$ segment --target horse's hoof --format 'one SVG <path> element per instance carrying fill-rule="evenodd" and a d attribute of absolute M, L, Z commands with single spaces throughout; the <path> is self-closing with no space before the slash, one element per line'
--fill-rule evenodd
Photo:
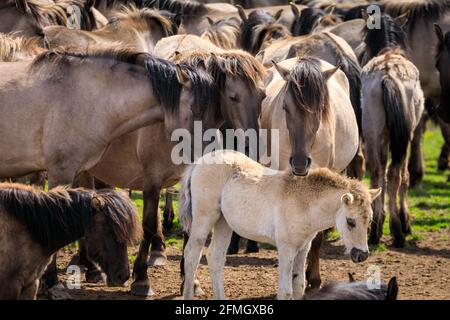
<path fill-rule="evenodd" d="M 198 297 L 201 296 L 205 295 L 205 293 L 202 289 L 200 285 L 200 282 L 197 280 L 195 280 L 194 283 L 194 296 Z"/>
<path fill-rule="evenodd" d="M 48 299 L 53 300 L 72 300 L 73 298 L 69 293 L 62 283 L 59 283 L 54 286 L 48 289 L 47 291 L 47 295 Z"/>
<path fill-rule="evenodd" d="M 308 286 L 310 291 L 313 292 L 316 290 L 320 289 L 321 283 L 321 279 L 313 278 L 315 279 L 309 279 L 308 282 Z"/>
<path fill-rule="evenodd" d="M 158 251 L 154 251 L 153 253 L 152 251 L 148 261 L 148 265 L 151 267 L 158 267 L 165 266 L 167 263 L 167 258 L 164 252 Z"/>
<path fill-rule="evenodd" d="M 150 283 L 148 279 L 146 280 L 142 280 L 137 282 L 133 282 L 131 285 L 131 294 L 135 296 L 148 297 L 152 296 L 155 294 L 150 285 Z"/>
<path fill-rule="evenodd" d="M 103 282 L 104 279 L 102 274 L 100 270 L 96 269 L 98 270 L 88 270 L 85 275 L 86 281 L 86 282 L 91 283 L 98 283 Z"/>
<path fill-rule="evenodd" d="M 393 247 L 398 248 L 404 248 L 406 244 L 406 241 L 404 236 L 400 236 L 402 237 L 394 237 L 393 242 Z"/>

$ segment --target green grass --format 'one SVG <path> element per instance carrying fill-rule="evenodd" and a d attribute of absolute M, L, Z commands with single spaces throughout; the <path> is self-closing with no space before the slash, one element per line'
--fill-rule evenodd
<path fill-rule="evenodd" d="M 424 237 L 418 233 L 426 231 L 436 231 L 444 229 L 450 229 L 450 184 L 447 180 L 448 173 L 437 172 L 437 161 L 443 142 L 443 138 L 438 127 L 431 126 L 424 136 L 424 150 L 426 170 L 425 176 L 423 182 L 417 188 L 413 189 L 408 192 L 413 234 L 408 237 L 409 240 L 418 241 Z M 178 207 L 178 199 L 175 195 L 173 204 L 176 215 L 174 225 L 175 235 L 169 236 L 166 240 L 167 245 L 173 246 L 182 247 L 182 240 L 175 234 L 182 229 L 177 219 Z M 139 210 L 140 216 L 142 218 L 143 205 L 142 192 L 132 192 L 132 198 Z M 386 221 L 383 227 L 383 233 L 389 236 L 389 218 L 387 213 Z M 339 238 L 339 234 L 335 230 L 328 234 L 328 240 L 333 240 Z M 165 205 L 165 198 L 162 194 L 160 202 L 160 212 L 162 220 L 162 209 Z M 371 249 L 385 252 L 386 247 L 383 244 Z M 274 247 L 269 245 L 263 245 L 263 248 L 274 249 Z M 369 180 L 366 175 L 365 181 L 369 184 Z M 175 187 L 179 190 L 179 184 Z"/>

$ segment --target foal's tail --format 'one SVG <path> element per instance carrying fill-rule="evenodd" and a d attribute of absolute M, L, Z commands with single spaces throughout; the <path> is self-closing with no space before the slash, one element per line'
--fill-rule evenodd
<path fill-rule="evenodd" d="M 386 115 L 386 121 L 389 132 L 390 144 L 389 142 L 393 165 L 394 164 L 398 164 L 405 159 L 410 138 L 410 134 L 412 126 L 410 117 L 407 116 L 405 98 L 404 94 L 393 79 L 389 77 L 385 77 L 382 81 L 381 85 L 382 87 L 382 95 L 383 103 Z"/>
<path fill-rule="evenodd" d="M 192 212 L 191 189 L 191 177 L 194 170 L 196 166 L 195 165 L 191 165 L 184 174 L 182 181 L 182 187 L 180 191 L 179 206 L 179 220 L 183 227 L 184 231 L 189 235 L 192 223 Z"/>

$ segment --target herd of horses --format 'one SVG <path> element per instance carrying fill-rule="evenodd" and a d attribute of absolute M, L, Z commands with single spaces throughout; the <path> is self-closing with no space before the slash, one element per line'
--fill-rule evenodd
<path fill-rule="evenodd" d="M 181 265 L 184 298 L 191 299 L 199 285 L 194 276 L 207 237 L 214 228 L 208 258 L 215 298 L 224 298 L 223 270 L 226 254 L 238 251 L 239 234 L 249 238 L 247 251 L 258 251 L 256 240 L 276 244 L 279 258 L 279 299 L 302 298 L 306 287 L 320 288 L 319 254 L 325 230 L 336 225 L 354 262 L 362 262 L 368 257 L 368 244 L 379 244 L 385 217 L 385 195 L 388 195 L 389 223 L 394 246 L 403 247 L 411 230 L 406 191 L 421 182 L 424 174 L 422 139 L 427 119 L 432 118 L 439 124 L 445 141 L 439 160 L 439 169 L 447 170 L 450 150 L 450 39 L 450 0 L 346 1 L 315 0 L 290 2 L 282 0 L 202 1 L 160 0 L 4 0 L 0 5 L 0 164 L 0 179 L 31 182 L 34 186 L 8 182 L 0 183 L 1 274 L 0 299 L 34 299 L 40 286 L 53 299 L 70 297 L 58 279 L 55 253 L 68 244 L 79 240 L 79 263 L 87 268 L 86 281 L 98 281 L 105 272 L 108 285 L 121 285 L 131 277 L 126 246 L 141 241 L 133 268 L 131 294 L 142 296 L 152 295 L 147 267 L 166 264 L 164 236 L 159 207 L 161 189 L 172 187 L 184 177 L 180 194 L 180 218 L 185 230 L 185 249 Z M 178 165 L 173 163 L 171 133 L 180 127 L 193 134 L 195 121 L 201 121 L 203 128 L 264 129 L 279 131 L 278 140 L 266 147 L 279 152 L 275 172 L 237 152 L 225 151 L 203 156 L 217 159 L 222 165 Z M 393 278 L 378 296 L 357 283 L 324 288 L 316 294 L 317 299 L 342 298 L 396 299 L 398 287 Z M 144 203 L 142 227 L 138 224 L 137 211 L 128 196 L 114 187 L 142 191 Z M 167 191 L 165 219 L 173 218 L 171 192 Z M 367 169 L 370 176 L 371 190 L 361 182 Z M 372 14 L 367 8 L 376 5 L 380 12 Z M 50 192 L 42 191 L 47 178 Z"/>

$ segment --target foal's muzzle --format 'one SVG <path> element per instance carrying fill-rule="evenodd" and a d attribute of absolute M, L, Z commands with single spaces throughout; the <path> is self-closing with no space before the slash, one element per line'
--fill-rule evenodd
<path fill-rule="evenodd" d="M 368 258 L 369 254 L 367 251 L 363 251 L 359 249 L 353 247 L 350 253 L 351 258 L 354 263 L 359 263 L 364 261 Z"/>

